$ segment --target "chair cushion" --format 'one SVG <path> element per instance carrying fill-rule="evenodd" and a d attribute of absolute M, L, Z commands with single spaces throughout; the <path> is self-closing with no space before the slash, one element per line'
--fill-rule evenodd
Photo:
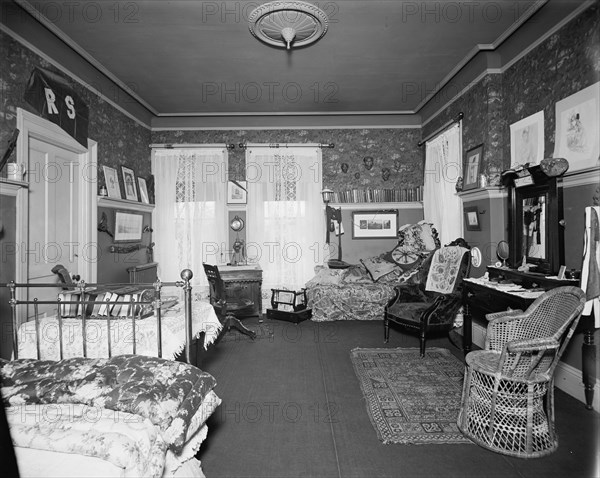
<path fill-rule="evenodd" d="M 405 321 L 413 322 L 420 324 L 423 313 L 433 304 L 426 302 L 398 302 L 387 309 L 387 318 L 392 320 L 396 317 Z"/>

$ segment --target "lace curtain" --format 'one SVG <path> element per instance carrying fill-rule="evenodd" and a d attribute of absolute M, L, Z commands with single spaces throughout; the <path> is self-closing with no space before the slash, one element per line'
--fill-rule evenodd
<path fill-rule="evenodd" d="M 263 291 L 265 298 L 270 298 L 270 288 L 298 290 L 314 275 L 314 266 L 324 262 L 324 254 L 327 249 L 324 243 L 325 231 L 322 198 L 321 149 L 304 147 L 272 150 L 265 148 L 249 148 L 246 153 L 246 176 L 248 187 L 247 226 L 247 256 L 249 262 L 259 263 L 263 271 Z"/>
<path fill-rule="evenodd" d="M 424 220 L 433 223 L 439 234 L 440 240 L 442 245 L 446 244 L 463 235 L 462 201 L 456 191 L 456 182 L 461 175 L 462 167 L 462 152 L 461 129 L 459 122 L 430 141 L 426 142 L 426 153 L 423 202 L 424 212 Z"/>
<path fill-rule="evenodd" d="M 152 161 L 153 172 L 155 179 L 155 188 L 156 206 L 153 212 L 153 238 L 155 242 L 155 259 L 158 263 L 159 278 L 164 281 L 179 281 L 181 269 L 190 268 L 194 274 L 192 284 L 200 287 L 200 291 L 208 291 L 208 285 L 203 268 L 203 262 L 215 264 L 220 262 L 227 238 L 226 183 L 227 149 L 206 149 L 175 149 L 155 150 Z"/>

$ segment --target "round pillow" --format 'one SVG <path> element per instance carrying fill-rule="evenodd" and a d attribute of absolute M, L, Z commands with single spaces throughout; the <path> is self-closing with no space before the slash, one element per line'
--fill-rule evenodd
<path fill-rule="evenodd" d="M 413 268 L 420 260 L 420 254 L 418 250 L 414 247 L 409 245 L 397 245 L 389 254 L 393 262 L 397 264 L 405 271 Z"/>

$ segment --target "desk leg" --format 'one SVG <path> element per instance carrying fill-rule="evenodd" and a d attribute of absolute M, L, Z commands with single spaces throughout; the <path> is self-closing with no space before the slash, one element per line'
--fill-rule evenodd
<path fill-rule="evenodd" d="M 463 312 L 463 351 L 465 356 L 471 351 L 472 345 L 472 319 L 468 303 L 467 301 L 464 301 Z"/>
<path fill-rule="evenodd" d="M 581 319 L 585 321 L 585 325 L 582 349 L 582 375 L 587 409 L 593 410 L 594 389 L 596 381 L 596 350 L 594 342 L 594 330 L 593 316 L 583 316 Z"/>

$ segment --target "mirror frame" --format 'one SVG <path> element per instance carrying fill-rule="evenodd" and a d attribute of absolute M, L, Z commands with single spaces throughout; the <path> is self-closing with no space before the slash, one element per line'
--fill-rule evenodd
<path fill-rule="evenodd" d="M 521 265 L 524 254 L 522 242 L 523 218 L 523 200 L 530 198 L 544 196 L 545 200 L 545 228 L 544 232 L 546 240 L 545 249 L 545 255 L 543 259 L 526 256 L 526 262 L 537 267 L 530 272 L 538 272 L 547 275 L 555 275 L 564 263 L 564 239 L 562 187 L 556 177 L 547 177 L 540 169 L 538 165 L 529 169 L 531 181 L 526 178 L 519 178 L 509 183 L 509 212 L 510 266 L 517 269 Z M 524 182 L 528 185 L 518 185 Z"/>

